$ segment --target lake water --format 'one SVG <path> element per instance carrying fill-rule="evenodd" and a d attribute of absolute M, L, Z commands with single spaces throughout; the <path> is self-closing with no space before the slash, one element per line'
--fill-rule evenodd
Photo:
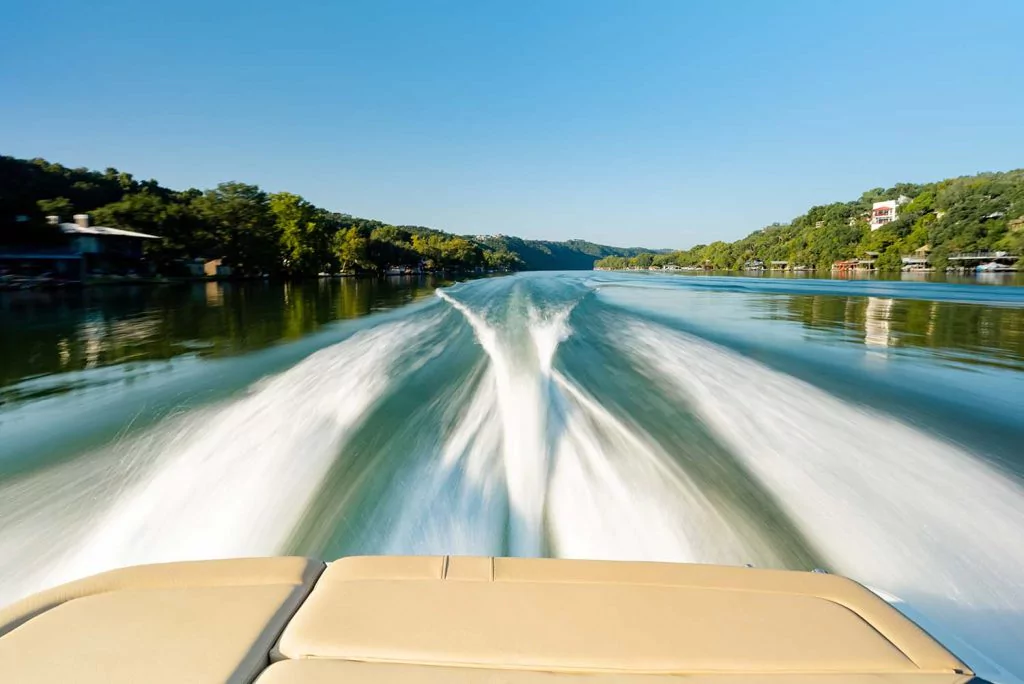
<path fill-rule="evenodd" d="M 0 602 L 112 566 L 169 560 L 291 553 L 331 557 L 357 553 L 474 554 L 683 561 L 830 570 L 902 598 L 901 606 L 972 663 L 970 643 L 1020 675 L 1024 669 L 1024 387 L 1024 288 L 948 283 L 706 277 L 581 272 L 526 274 L 443 285 L 424 279 L 97 289 L 77 293 L 0 295 Z"/>

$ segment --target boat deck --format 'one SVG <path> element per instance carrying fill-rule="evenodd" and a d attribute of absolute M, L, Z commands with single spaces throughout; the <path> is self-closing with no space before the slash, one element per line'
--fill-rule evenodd
<path fill-rule="evenodd" d="M 117 570 L 49 590 L 0 611 L 0 672 L 11 682 L 256 682 L 260 684 L 318 684 L 327 682 L 569 684 L 653 684 L 685 680 L 686 684 L 755 682 L 793 682 L 953 684 L 971 680 L 971 670 L 926 633 L 871 592 L 849 579 L 823 574 L 700 565 L 444 556 L 440 557 L 351 557 L 328 564 L 305 558 L 266 558 L 166 564 Z"/>

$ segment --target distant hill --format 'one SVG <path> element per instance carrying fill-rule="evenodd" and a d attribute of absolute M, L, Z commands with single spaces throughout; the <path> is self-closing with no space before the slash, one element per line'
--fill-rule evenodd
<path fill-rule="evenodd" d="M 145 244 L 147 260 L 165 274 L 174 274 L 184 260 L 210 256 L 225 258 L 237 273 L 273 274 L 302 276 L 328 272 L 383 272 L 390 266 L 423 265 L 429 269 L 464 270 L 590 270 L 597 260 L 608 257 L 632 258 L 641 253 L 662 253 L 656 250 L 611 247 L 581 240 L 555 241 L 528 240 L 509 236 L 459 236 L 424 226 L 394 226 L 317 207 L 292 192 L 268 193 L 254 185 L 229 181 L 209 190 L 172 190 L 153 180 L 139 181 L 130 174 L 110 167 L 102 171 L 65 167 L 42 159 L 27 160 L 0 155 L 0 245 L 43 245 L 61 239 L 44 220 L 50 214 L 69 220 L 76 213 L 89 213 L 100 225 L 137 230 L 164 238 Z"/>
<path fill-rule="evenodd" d="M 878 271 L 901 271 L 904 255 L 927 255 L 928 264 L 941 271 L 950 265 L 949 257 L 960 253 L 1001 251 L 1024 256 L 1024 168 L 1003 172 L 989 172 L 926 183 L 901 183 L 892 187 L 867 190 L 856 200 L 811 207 L 806 213 L 785 224 L 772 224 L 731 243 L 720 241 L 668 253 L 605 257 L 597 266 L 610 269 L 661 267 L 670 266 L 739 269 L 754 259 L 766 263 L 777 261 L 828 271 L 835 261 L 869 257 Z M 896 218 L 881 226 L 869 224 L 874 204 L 894 200 Z"/>
<path fill-rule="evenodd" d="M 523 268 L 530 270 L 591 270 L 596 261 L 610 256 L 628 258 L 644 253 L 666 253 L 671 250 L 654 250 L 634 247 L 622 248 L 603 245 L 577 239 L 562 241 L 530 240 L 516 237 L 501 235 L 492 236 L 465 236 L 484 248 L 496 252 L 509 252 L 518 255 L 523 264 Z"/>

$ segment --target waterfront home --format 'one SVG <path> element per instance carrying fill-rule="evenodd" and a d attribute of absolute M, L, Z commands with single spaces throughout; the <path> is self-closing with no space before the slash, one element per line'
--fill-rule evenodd
<path fill-rule="evenodd" d="M 51 281 L 81 281 L 85 275 L 83 255 L 71 252 L 65 248 L 36 248 L 12 247 L 0 249 L 0 289 L 5 289 L 13 283 L 33 283 L 38 284 Z"/>
<path fill-rule="evenodd" d="M 424 272 L 424 267 L 422 263 L 416 264 L 407 264 L 393 265 L 386 268 L 385 273 L 387 275 L 393 276 L 404 275 L 412 275 L 419 274 Z M 486 271 L 481 267 L 477 267 L 474 272 L 482 273 Z"/>
<path fill-rule="evenodd" d="M 982 270 L 1009 270 L 1019 262 L 1019 256 L 1011 254 L 1005 251 L 978 251 L 974 252 L 954 254 L 948 257 L 949 268 L 969 271 L 973 271 L 982 266 L 987 267 Z"/>
<path fill-rule="evenodd" d="M 215 259 L 208 259 L 204 261 L 203 268 L 203 274 L 208 277 L 230 277 L 233 273 L 232 267 L 225 263 L 225 258 L 217 258 Z"/>
<path fill-rule="evenodd" d="M 898 207 L 910 201 L 908 197 L 901 195 L 897 199 L 878 202 L 873 203 L 869 225 L 871 230 L 874 231 L 893 221 L 895 221 L 898 215 Z"/>
<path fill-rule="evenodd" d="M 858 265 L 858 259 L 851 259 L 849 260 L 843 260 L 834 262 L 832 268 L 833 271 L 842 272 L 848 272 L 856 269 Z"/>
<path fill-rule="evenodd" d="M 50 224 L 58 226 L 67 239 L 68 253 L 81 255 L 84 273 L 140 273 L 146 266 L 143 260 L 143 242 L 150 240 L 160 240 L 158 236 L 139 232 L 103 226 L 91 226 L 89 214 L 76 214 L 73 223 L 61 222 L 58 216 L 48 216 L 47 220 Z"/>
<path fill-rule="evenodd" d="M 931 251 L 930 245 L 926 245 L 915 250 L 913 254 L 901 256 L 902 265 L 901 270 L 906 272 L 919 271 L 930 271 L 931 267 L 929 255 Z"/>
<path fill-rule="evenodd" d="M 875 264 L 880 252 L 872 251 L 868 251 L 863 258 L 857 259 L 857 270 L 866 270 L 871 271 L 875 270 Z"/>
<path fill-rule="evenodd" d="M 150 269 L 143 257 L 143 243 L 147 240 L 161 239 L 153 235 L 103 226 L 91 226 L 88 214 L 77 214 L 73 223 L 62 223 L 58 216 L 48 216 L 47 221 L 50 225 L 58 227 L 62 238 L 54 244 L 42 245 L 23 245 L 0 249 L 0 273 L 8 277 L 25 276 L 37 279 L 63 281 L 81 281 L 91 274 L 130 274 L 141 275 Z"/>

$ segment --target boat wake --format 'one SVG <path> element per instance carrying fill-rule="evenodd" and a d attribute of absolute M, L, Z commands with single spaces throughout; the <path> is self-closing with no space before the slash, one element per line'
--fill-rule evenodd
<path fill-rule="evenodd" d="M 171 418 L 142 434 L 118 440 L 107 448 L 3 484 L 0 488 L 0 516 L 5 522 L 0 541 L 0 574 L 4 579 L 0 604 L 41 588 L 120 566 L 164 561 L 276 554 L 284 547 L 305 506 L 343 444 L 346 434 L 390 385 L 392 372 L 413 339 L 428 327 L 429 322 L 392 324 L 364 333 L 314 354 L 287 372 L 254 385 L 244 396 L 223 404 Z"/>
<path fill-rule="evenodd" d="M 950 637 L 954 631 L 999 653 L 1001 660 L 1024 671 L 1024 662 L 1016 646 L 1024 629 L 1024 545 L 1010 541 L 1024 539 L 1024 487 L 965 451 L 882 414 L 844 402 L 812 386 L 702 340 L 652 324 L 636 321 L 628 338 L 617 341 L 623 353 L 637 357 L 651 369 L 650 380 L 672 391 L 698 414 L 775 498 L 835 571 L 900 596 Z"/>
<path fill-rule="evenodd" d="M 118 566 L 157 561 L 294 553 L 332 557 L 341 553 L 466 554 L 708 562 L 808 569 L 819 565 L 898 595 L 923 616 L 940 639 L 961 635 L 1015 672 L 1024 672 L 1016 637 L 1024 632 L 1024 544 L 1024 486 L 967 450 L 869 407 L 853 404 L 747 357 L 603 299 L 598 281 L 538 275 L 477 281 L 438 291 L 438 301 L 367 328 L 221 401 L 118 434 L 104 446 L 0 481 L 0 604 L 57 583 Z"/>

